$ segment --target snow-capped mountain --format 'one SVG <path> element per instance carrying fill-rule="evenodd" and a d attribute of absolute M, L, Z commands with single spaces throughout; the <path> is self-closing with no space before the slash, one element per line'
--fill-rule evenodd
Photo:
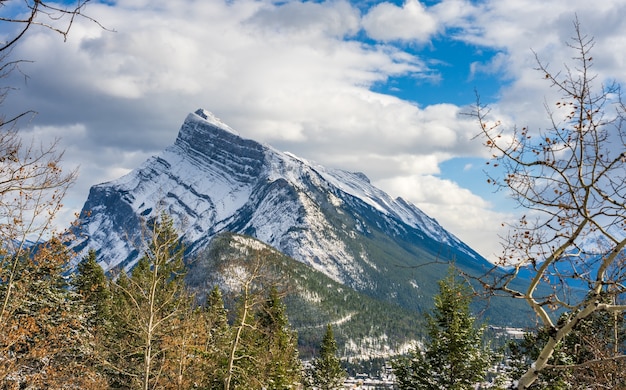
<path fill-rule="evenodd" d="M 263 144 L 240 137 L 237 132 L 206 111 L 201 109 L 187 116 L 173 145 L 121 178 L 92 187 L 76 229 L 75 250 L 95 249 L 103 269 L 132 268 L 141 253 L 142 222 L 164 211 L 172 216 L 186 244 L 190 256 L 207 247 L 212 237 L 221 232 L 232 232 L 252 236 L 323 273 L 336 281 L 362 291 L 370 291 L 372 295 L 409 301 L 411 294 L 423 295 L 423 277 L 437 280 L 445 266 L 414 268 L 427 263 L 453 260 L 461 267 L 479 272 L 490 266 L 487 261 L 415 206 L 399 198 L 394 199 L 371 184 L 366 175 L 321 166 Z"/>

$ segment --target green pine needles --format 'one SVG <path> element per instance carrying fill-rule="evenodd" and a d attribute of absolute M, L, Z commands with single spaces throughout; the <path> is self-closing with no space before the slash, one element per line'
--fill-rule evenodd
<path fill-rule="evenodd" d="M 491 351 L 483 343 L 484 327 L 477 327 L 469 309 L 471 297 L 468 285 L 458 279 L 451 271 L 447 278 L 439 282 L 439 294 L 435 296 L 435 307 L 433 313 L 428 316 L 428 339 L 423 349 L 417 347 L 406 356 L 395 361 L 393 365 L 399 389 L 459 390 L 474 389 L 476 384 L 484 380 L 493 359 Z"/>
<path fill-rule="evenodd" d="M 311 369 L 309 371 L 309 377 L 310 383 L 314 388 L 322 390 L 333 390 L 343 388 L 343 384 L 346 377 L 346 372 L 342 367 L 337 356 L 337 345 L 333 333 L 332 326 L 328 323 L 320 348 L 319 356 L 313 360 Z"/>

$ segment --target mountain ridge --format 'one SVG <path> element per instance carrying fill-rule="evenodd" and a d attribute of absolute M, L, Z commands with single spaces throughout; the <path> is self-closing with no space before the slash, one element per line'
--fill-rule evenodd
<path fill-rule="evenodd" d="M 244 139 L 234 130 L 207 111 L 201 109 L 187 115 L 173 144 L 158 155 L 148 159 L 136 169 L 118 179 L 92 187 L 74 231 L 76 238 L 72 246 L 79 254 L 94 248 L 105 271 L 122 268 L 130 271 L 142 252 L 143 238 L 142 225 L 163 211 L 173 218 L 191 257 L 207 247 L 214 236 L 224 231 L 251 236 L 326 275 L 335 281 L 379 299 L 398 303 L 407 309 L 423 311 L 436 291 L 436 281 L 444 277 L 450 262 L 473 275 L 484 273 L 493 265 L 415 206 L 400 198 L 394 198 L 372 185 L 365 174 L 328 168 L 252 140 Z"/>

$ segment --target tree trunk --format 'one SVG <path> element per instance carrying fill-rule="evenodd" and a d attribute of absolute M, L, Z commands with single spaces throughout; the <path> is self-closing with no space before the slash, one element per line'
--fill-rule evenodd
<path fill-rule="evenodd" d="M 230 390 L 231 383 L 234 369 L 235 357 L 238 346 L 243 330 L 246 325 L 246 319 L 248 314 L 249 304 L 248 306 L 249 293 L 247 284 L 245 285 L 243 299 L 244 299 L 242 313 L 240 322 L 237 328 L 236 334 L 232 344 L 229 356 L 228 363 L 227 374 L 224 380 L 224 390 Z"/>

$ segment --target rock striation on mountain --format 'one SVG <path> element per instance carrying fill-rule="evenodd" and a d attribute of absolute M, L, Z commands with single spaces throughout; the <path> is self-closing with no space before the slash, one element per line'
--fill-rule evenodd
<path fill-rule="evenodd" d="M 141 255 L 142 227 L 145 221 L 164 211 L 172 216 L 186 244 L 188 256 L 192 256 L 207 247 L 216 233 L 231 232 L 252 236 L 343 284 L 378 297 L 397 300 L 409 307 L 419 307 L 410 296 L 423 296 L 421 277 L 432 278 L 432 284 L 440 277 L 445 266 L 419 268 L 425 264 L 451 261 L 475 273 L 484 271 L 491 265 L 477 253 L 416 207 L 400 198 L 395 199 L 372 185 L 364 174 L 324 167 L 243 137 L 206 110 L 200 109 L 187 116 L 173 145 L 121 178 L 92 187 L 74 232 L 77 236 L 73 246 L 78 252 L 95 249 L 102 267 L 108 271 L 115 268 L 131 269 Z"/>

